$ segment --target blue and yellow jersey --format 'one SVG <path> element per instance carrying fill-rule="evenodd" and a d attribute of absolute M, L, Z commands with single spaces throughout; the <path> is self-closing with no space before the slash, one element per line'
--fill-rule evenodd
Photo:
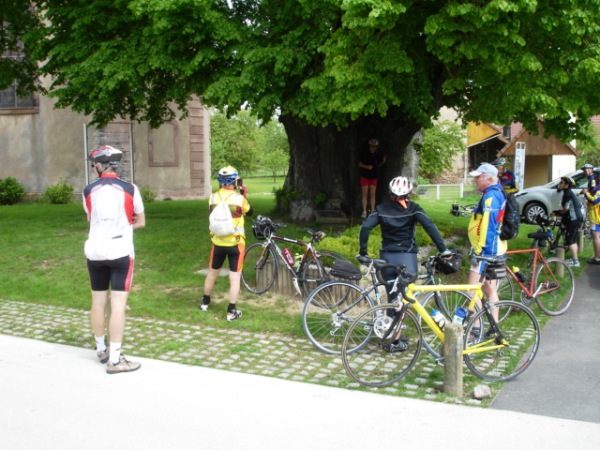
<path fill-rule="evenodd" d="M 585 196 L 588 203 L 587 207 L 588 213 L 588 217 L 591 222 L 595 224 L 600 224 L 600 191 L 595 191 L 594 193 L 586 192 Z"/>
<path fill-rule="evenodd" d="M 468 235 L 473 251 L 476 255 L 489 256 L 504 254 L 507 248 L 507 242 L 499 239 L 505 208 L 505 196 L 500 183 L 489 187 L 482 193 L 482 197 L 478 205 L 474 210 L 469 223 L 468 230 Z"/>

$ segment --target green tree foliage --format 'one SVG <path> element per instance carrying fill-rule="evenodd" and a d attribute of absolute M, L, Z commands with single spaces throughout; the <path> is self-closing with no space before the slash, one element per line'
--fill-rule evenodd
<path fill-rule="evenodd" d="M 435 178 L 445 171 L 451 170 L 455 156 L 466 151 L 465 136 L 465 132 L 457 123 L 449 121 L 444 121 L 436 124 L 431 128 L 426 130 L 421 143 L 417 145 L 417 151 L 420 157 L 419 164 L 419 172 L 420 176 L 427 179 L 431 182 L 435 181 Z"/>
<path fill-rule="evenodd" d="M 248 111 L 242 110 L 238 114 L 230 118 L 223 112 L 215 111 L 211 114 L 211 162 L 213 167 L 213 171 L 217 171 L 221 167 L 231 165 L 243 173 L 247 173 L 256 169 L 258 161 L 257 139 L 258 129 L 258 125 L 255 118 L 250 115 Z"/>
<path fill-rule="evenodd" d="M 276 175 L 284 175 L 289 165 L 289 145 L 285 131 L 280 123 L 274 121 L 270 121 L 263 127 L 259 129 L 258 138 L 259 159 L 261 168 L 268 170 L 272 175 L 275 181 Z"/>
<path fill-rule="evenodd" d="M 36 61 L 32 60 L 32 55 L 24 49 L 21 40 L 24 34 L 28 32 L 34 35 L 40 27 L 39 16 L 30 8 L 31 2 L 23 0 L 0 0 L 0 56 L 0 90 L 5 89 L 17 81 L 18 92 L 20 96 L 25 97 L 31 93 L 35 88 L 41 88 L 37 79 L 37 68 Z"/>
<path fill-rule="evenodd" d="M 416 131 L 430 127 L 441 106 L 457 109 L 463 121 L 505 122 L 515 120 L 536 131 L 538 117 L 544 118 L 544 130 L 567 141 L 582 134 L 589 117 L 600 112 L 600 91 L 596 85 L 600 75 L 600 0 L 395 0 L 90 0 L 86 1 L 36 0 L 31 2 L 44 19 L 22 34 L 32 60 L 41 62 L 40 73 L 51 77 L 51 90 L 61 106 L 70 106 L 103 124 L 116 116 L 126 116 L 156 125 L 174 116 L 175 107 L 183 111 L 192 94 L 201 96 L 204 104 L 237 111 L 244 105 L 265 122 L 279 112 L 290 142 L 290 166 L 285 187 L 303 192 L 307 199 L 322 191 L 356 209 L 358 201 L 358 174 L 347 167 L 356 167 L 358 153 L 369 137 L 377 136 L 389 154 L 383 177 L 399 173 L 409 159 L 406 148 Z"/>
<path fill-rule="evenodd" d="M 579 152 L 579 156 L 577 159 L 577 166 L 578 168 L 587 163 L 594 165 L 596 167 L 600 167 L 600 137 L 598 129 L 594 125 L 590 124 L 586 133 L 586 137 L 584 139 L 577 141 L 577 149 Z"/>

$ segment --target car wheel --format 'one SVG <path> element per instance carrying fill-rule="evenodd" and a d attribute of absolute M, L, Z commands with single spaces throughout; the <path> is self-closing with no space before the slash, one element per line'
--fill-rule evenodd
<path fill-rule="evenodd" d="M 523 215 L 526 223 L 532 224 L 537 216 L 541 214 L 548 216 L 548 213 L 544 205 L 538 202 L 533 202 L 526 205 L 523 210 Z"/>

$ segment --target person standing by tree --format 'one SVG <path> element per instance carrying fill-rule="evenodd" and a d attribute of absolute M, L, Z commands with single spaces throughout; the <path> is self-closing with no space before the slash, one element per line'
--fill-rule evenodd
<path fill-rule="evenodd" d="M 595 188 L 593 192 L 588 188 L 586 188 L 581 191 L 587 201 L 588 218 L 590 221 L 592 240 L 594 252 L 594 256 L 586 261 L 588 264 L 595 265 L 600 265 L 600 191 L 596 190 Z M 600 169 L 596 169 L 593 171 L 595 177 L 593 186 L 596 187 L 600 182 Z"/>
<path fill-rule="evenodd" d="M 367 218 L 368 206 L 372 212 L 376 204 L 376 191 L 380 169 L 386 163 L 386 156 L 379 148 L 379 142 L 375 137 L 369 140 L 368 149 L 361 154 L 358 165 L 360 172 L 361 198 L 362 210 L 361 218 Z"/>
<path fill-rule="evenodd" d="M 477 188 L 482 194 L 481 199 L 473 211 L 468 227 L 468 236 L 471 246 L 472 255 L 491 257 L 505 254 L 507 247 L 507 242 L 500 239 L 501 228 L 505 210 L 505 196 L 503 188 L 498 179 L 498 170 L 492 164 L 484 163 L 468 174 L 474 178 Z M 473 260 L 468 277 L 468 284 L 475 284 L 479 282 L 481 274 L 485 273 L 488 262 Z M 482 289 L 491 303 L 499 301 L 497 290 L 497 280 L 490 280 L 486 279 L 483 284 Z M 494 309 L 496 316 L 498 310 Z"/>
<path fill-rule="evenodd" d="M 516 178 L 515 174 L 511 171 L 506 169 L 506 159 L 502 157 L 495 159 L 491 164 L 497 169 L 498 173 L 498 177 L 501 184 L 506 194 L 513 194 L 519 191 L 519 189 Z"/>
<path fill-rule="evenodd" d="M 89 157 L 98 179 L 85 187 L 83 191 L 83 206 L 90 224 L 89 236 L 84 246 L 92 292 L 91 325 L 95 337 L 97 357 L 102 364 L 107 363 L 107 374 L 113 374 L 134 371 L 140 368 L 140 363 L 127 360 L 121 352 L 122 339 L 124 334 L 126 307 L 133 274 L 134 258 L 133 230 L 145 227 L 144 205 L 139 189 L 134 185 L 121 180 L 116 173 L 116 168 L 122 157 L 122 152 L 110 146 L 100 146 L 92 151 Z M 110 343 L 107 349 L 105 341 L 105 309 L 110 296 L 111 309 L 108 325 Z"/>
<path fill-rule="evenodd" d="M 577 234 L 583 223 L 583 216 L 580 203 L 576 195 L 571 189 L 577 185 L 571 177 L 563 176 L 557 188 L 558 192 L 563 192 L 563 197 L 561 203 L 561 209 L 553 211 L 554 214 L 562 217 L 562 220 L 566 227 L 565 245 L 569 248 L 571 255 L 571 259 L 567 261 L 567 264 L 574 267 L 581 267 L 578 258 L 578 253 Z"/>
<path fill-rule="evenodd" d="M 203 292 L 204 294 L 199 308 L 203 311 L 208 311 L 211 300 L 210 296 L 216 280 L 227 257 L 229 264 L 229 279 L 230 283 L 228 308 L 226 317 L 227 321 L 238 320 L 243 314 L 236 307 L 240 289 L 241 275 L 245 253 L 245 242 L 244 215 L 252 216 L 253 210 L 246 197 L 247 188 L 241 184 L 237 170 L 230 165 L 219 170 L 217 177 L 220 188 L 217 192 L 212 194 L 209 200 L 209 208 L 211 213 L 222 200 L 228 204 L 233 219 L 234 233 L 223 236 L 218 236 L 211 232 L 212 247 L 210 255 L 209 268 L 205 281 Z M 236 188 L 240 189 L 239 193 Z"/>

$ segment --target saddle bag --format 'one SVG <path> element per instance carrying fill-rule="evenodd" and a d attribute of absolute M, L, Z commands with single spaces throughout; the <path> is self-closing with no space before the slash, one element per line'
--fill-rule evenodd
<path fill-rule="evenodd" d="M 344 260 L 336 259 L 333 264 L 330 273 L 334 277 L 348 280 L 352 280 L 356 281 L 362 279 L 362 274 L 359 268 L 350 262 Z"/>

